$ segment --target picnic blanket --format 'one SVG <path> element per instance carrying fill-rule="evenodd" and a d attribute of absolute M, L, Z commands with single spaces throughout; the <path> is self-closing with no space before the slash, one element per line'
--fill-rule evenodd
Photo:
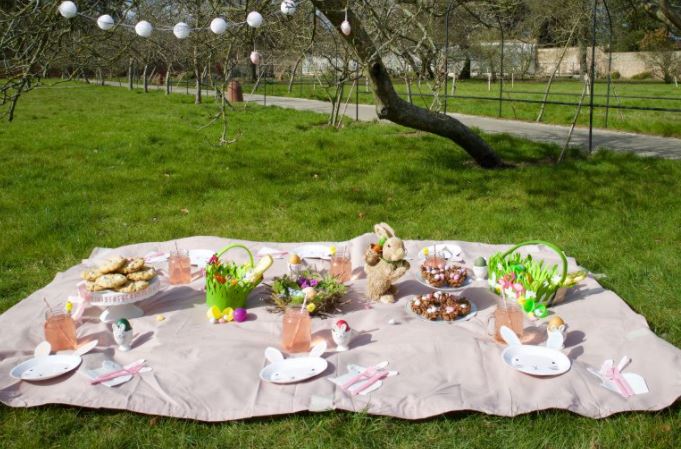
<path fill-rule="evenodd" d="M 405 241 L 413 268 L 397 283 L 398 301 L 394 304 L 369 304 L 364 297 L 365 279 L 355 279 L 348 295 L 352 300 L 339 315 L 362 334 L 347 352 L 326 352 L 329 368 L 320 376 L 297 384 L 278 385 L 261 381 L 258 374 L 266 363 L 263 353 L 267 346 L 279 347 L 283 316 L 268 311 L 266 286 L 258 287 L 249 298 L 249 320 L 243 323 L 211 324 L 207 320 L 202 278 L 189 285 L 167 286 L 158 295 L 138 303 L 146 315 L 132 321 L 135 338 L 131 352 L 117 351 L 109 325 L 99 322 L 99 308 L 89 308 L 77 329 L 79 339 L 99 338 L 98 348 L 84 357 L 83 365 L 103 351 L 123 365 L 144 357 L 153 370 L 117 387 L 91 386 L 83 374 L 77 372 L 37 384 L 10 378 L 10 368 L 31 357 L 36 344 L 43 340 L 44 298 L 55 303 L 75 294 L 80 272 L 92 262 L 114 254 L 133 256 L 174 249 L 175 241 L 136 244 L 113 249 L 96 248 L 89 259 L 56 276 L 52 282 L 20 302 L 0 316 L 0 401 L 12 407 L 31 407 L 49 403 L 122 410 L 206 421 L 222 421 L 311 410 L 349 410 L 416 420 L 458 410 L 474 410 L 494 415 L 511 416 L 544 409 L 565 409 L 584 416 L 602 418 L 617 412 L 664 409 L 681 396 L 681 351 L 652 333 L 643 316 L 634 313 L 620 297 L 600 286 L 597 281 L 589 277 L 568 293 L 565 302 L 551 309 L 569 324 L 565 352 L 573 362 L 569 372 L 552 378 L 533 377 L 513 370 L 499 358 L 503 347 L 490 337 L 488 322 L 496 303 L 485 282 L 474 282 L 464 293 L 479 309 L 475 318 L 450 324 L 427 322 L 410 314 L 404 306 L 412 295 L 429 291 L 418 282 L 418 250 L 433 241 Z M 598 379 L 587 372 L 587 367 L 598 368 L 605 359 L 619 359 L 626 354 L 633 359 L 627 370 L 644 376 L 650 392 L 625 399 L 601 386 Z M 366 396 L 351 396 L 327 379 L 345 373 L 349 364 L 369 366 L 386 359 L 400 375 L 387 379 L 380 389 Z M 291 251 L 302 244 L 240 241 L 214 237 L 192 237 L 176 241 L 181 248 L 218 250 L 229 243 L 241 242 L 255 253 L 264 246 Z M 467 266 L 478 256 L 488 256 L 509 246 L 452 241 L 435 243 L 460 245 Z M 354 269 L 362 266 L 364 251 L 376 236 L 368 234 L 333 245 L 349 247 Z M 328 338 L 335 319 L 312 319 L 313 339 Z M 286 258 L 276 260 L 264 281 L 286 272 Z M 545 247 L 529 247 L 533 255 L 557 263 L 557 257 Z M 235 250 L 228 257 L 243 263 L 246 257 Z M 163 314 L 167 319 L 157 322 L 155 315 Z M 572 269 L 578 268 L 574 259 L 568 259 Z"/>

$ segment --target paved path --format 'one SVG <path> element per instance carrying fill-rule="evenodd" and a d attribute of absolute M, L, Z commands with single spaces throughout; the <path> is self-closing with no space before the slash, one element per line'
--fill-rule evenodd
<path fill-rule="evenodd" d="M 606 148 L 618 151 L 633 152 L 646 156 L 654 156 L 675 159 L 681 159 L 681 139 L 654 136 L 607 130 L 593 129 L 593 142 L 594 148 Z M 487 133 L 504 133 L 537 141 L 554 143 L 563 146 L 569 131 L 569 126 L 540 124 L 536 123 L 451 113 L 450 115 L 458 119 L 469 127 L 475 127 Z M 331 109 L 330 103 L 321 101 L 297 98 L 267 96 L 267 105 L 329 114 Z M 574 130 L 571 140 L 571 146 L 577 146 L 588 147 L 588 129 L 578 127 Z M 360 105 L 358 109 L 359 120 L 364 121 L 378 120 L 374 105 Z M 263 103 L 263 95 L 246 95 L 244 100 Z M 354 104 L 349 104 L 345 114 L 354 120 L 356 112 Z"/>
<path fill-rule="evenodd" d="M 645 156 L 653 156 L 671 159 L 681 159 L 681 139 L 671 138 L 599 129 L 593 129 L 593 142 L 594 148 L 607 148 L 615 151 L 632 152 Z M 468 126 L 477 128 L 488 133 L 504 133 L 536 141 L 553 143 L 563 146 L 569 131 L 569 126 L 551 125 L 520 121 L 451 113 L 450 115 L 458 119 Z M 331 109 L 330 103 L 322 101 L 298 98 L 272 96 L 268 95 L 266 99 L 267 106 L 277 106 L 291 109 L 311 111 L 325 114 L 329 114 Z M 588 129 L 579 127 L 574 130 L 570 146 L 588 147 Z M 374 106 L 359 104 L 358 109 L 359 121 L 371 121 L 378 120 Z M 245 100 L 249 102 L 264 103 L 263 95 L 254 95 L 244 94 Z M 355 105 L 350 103 L 345 114 L 351 118 L 355 118 Z M 173 93 L 187 94 L 187 89 L 176 88 Z M 214 91 L 204 91 L 204 95 L 213 95 Z M 108 85 L 119 86 L 119 83 L 107 82 Z M 189 94 L 194 95 L 194 89 L 189 88 Z M 148 86 L 152 88 L 162 88 L 162 86 Z"/>

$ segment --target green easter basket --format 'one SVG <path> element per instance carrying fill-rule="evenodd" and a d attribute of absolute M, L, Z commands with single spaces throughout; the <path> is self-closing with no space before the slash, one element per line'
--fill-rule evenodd
<path fill-rule="evenodd" d="M 505 252 L 492 255 L 488 262 L 490 290 L 500 295 L 500 286 L 497 281 L 508 275 L 514 279 L 514 283 L 523 285 L 526 294 L 530 293 L 534 295 L 534 303 L 549 306 L 557 304 L 563 300 L 567 291 L 564 286 L 568 275 L 568 264 L 567 259 L 563 251 L 552 243 L 540 240 L 532 240 L 517 244 Z M 561 262 L 560 271 L 557 265 L 552 266 L 545 265 L 543 260 L 537 261 L 531 255 L 523 256 L 516 252 L 519 248 L 531 245 L 543 245 L 549 248 L 559 255 Z M 512 294 L 511 299 L 517 300 L 520 299 Z"/>
<path fill-rule="evenodd" d="M 257 276 L 253 279 L 247 278 L 248 272 L 254 268 L 254 261 L 252 253 L 246 246 L 239 244 L 230 244 L 217 253 L 211 261 L 206 267 L 206 303 L 209 307 L 215 306 L 221 311 L 228 307 L 234 308 L 245 308 L 248 295 L 259 284 L 262 279 L 262 275 Z M 249 257 L 249 263 L 241 265 L 231 262 L 223 263 L 220 259 L 225 253 L 234 248 L 239 248 L 245 250 Z"/>

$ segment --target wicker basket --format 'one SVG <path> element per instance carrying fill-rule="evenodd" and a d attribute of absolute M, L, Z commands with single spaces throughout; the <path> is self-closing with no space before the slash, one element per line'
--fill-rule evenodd
<path fill-rule="evenodd" d="M 251 292 L 262 280 L 261 276 L 250 281 L 243 279 L 236 283 L 226 282 L 222 283 L 218 282 L 212 272 L 209 264 L 206 275 L 206 303 L 209 307 L 216 306 L 219 310 L 223 310 L 228 307 L 234 308 L 241 308 L 245 307 L 248 296 Z M 254 268 L 254 261 L 252 253 L 246 246 L 239 244 L 229 244 L 215 255 L 218 259 L 231 249 L 238 248 L 245 250 L 249 257 L 250 265 L 244 266 L 239 266 L 233 262 L 227 262 L 224 264 L 230 271 L 235 272 L 239 270 L 243 271 Z"/>

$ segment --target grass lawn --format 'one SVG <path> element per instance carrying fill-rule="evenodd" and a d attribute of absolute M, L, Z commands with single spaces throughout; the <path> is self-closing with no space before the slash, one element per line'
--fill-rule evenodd
<path fill-rule="evenodd" d="M 681 109 L 681 88 L 658 82 L 635 83 L 623 81 L 614 84 L 614 96 L 611 89 L 610 105 Z M 622 110 L 610 109 L 607 128 L 611 129 L 665 136 L 681 137 L 681 112 Z M 499 83 L 493 83 L 489 91 L 486 80 L 457 81 L 455 95 L 463 97 L 448 99 L 447 111 L 494 117 L 498 116 Z M 324 89 L 313 85 L 311 79 L 294 86 L 289 94 L 287 82 L 267 85 L 267 95 L 293 96 L 329 101 Z M 510 81 L 505 81 L 503 98 L 542 101 L 546 82 L 517 81 L 512 88 Z M 578 103 L 584 85 L 578 81 L 561 80 L 553 83 L 548 100 L 560 102 Z M 501 117 L 534 122 L 542 105 L 533 103 L 504 102 Z M 542 123 L 569 125 L 573 122 L 576 106 L 546 105 Z M 429 107 L 433 98 L 417 94 L 432 94 L 430 85 L 424 82 L 420 87 L 416 83 L 412 84 L 413 102 L 418 106 Z M 599 82 L 594 90 L 596 95 L 594 104 L 606 105 L 607 84 Z M 594 127 L 605 128 L 605 108 L 594 108 Z M 360 87 L 359 103 L 373 104 L 373 96 L 362 83 Z M 588 127 L 589 116 L 587 95 L 577 125 Z M 406 84 L 395 79 L 396 90 L 407 100 Z M 636 99 L 622 98 L 622 96 L 651 97 L 656 98 Z M 252 84 L 245 84 L 244 91 L 251 93 Z M 488 97 L 492 100 L 464 98 L 468 96 L 475 97 Z M 264 86 L 259 86 L 257 93 L 264 93 Z M 354 92 L 350 101 L 354 105 L 355 99 Z M 349 93 L 350 85 L 346 89 L 346 98 Z M 450 82 L 448 90 L 452 94 Z"/>
<path fill-rule="evenodd" d="M 518 168 L 491 172 L 476 168 L 462 151 L 444 139 L 396 126 L 352 122 L 339 131 L 327 128 L 325 115 L 250 105 L 229 114 L 232 132 L 239 134 L 236 144 L 215 147 L 221 129 L 204 127 L 216 109 L 210 102 L 196 107 L 191 97 L 80 85 L 36 90 L 21 100 L 15 123 L 0 125 L 0 313 L 50 281 L 57 272 L 78 263 L 96 246 L 114 247 L 135 242 L 165 240 L 194 235 L 213 235 L 255 240 L 292 241 L 343 240 L 372 229 L 374 222 L 388 221 L 403 238 L 456 239 L 504 244 L 535 237 L 555 242 L 590 270 L 608 275 L 601 282 L 621 295 L 636 311 L 645 315 L 656 334 L 681 347 L 681 302 L 675 282 L 681 277 L 681 162 L 601 152 L 591 159 L 572 158 L 557 167 L 549 162 L 560 149 L 502 135 L 484 136 Z M 564 411 L 546 411 L 508 419 L 467 412 L 416 422 L 346 413 L 303 414 L 214 425 L 128 413 L 49 406 L 32 409 L 15 409 L 0 405 L 0 448 L 292 447 L 299 448 L 455 447 L 478 448 L 673 448 L 681 445 L 681 402 L 673 406 L 660 412 L 621 414 L 601 421 L 582 418 Z"/>

